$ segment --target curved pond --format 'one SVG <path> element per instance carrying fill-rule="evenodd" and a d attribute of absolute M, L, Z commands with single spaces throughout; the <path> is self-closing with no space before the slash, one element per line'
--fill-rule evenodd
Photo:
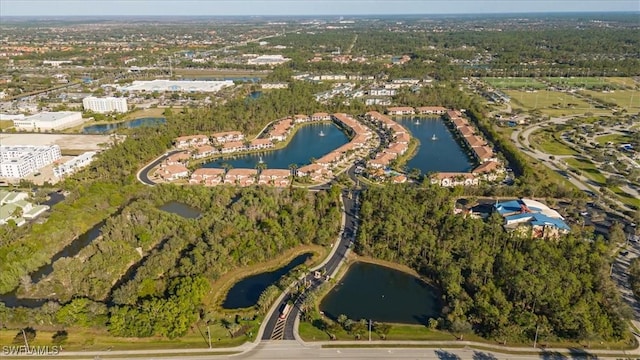
<path fill-rule="evenodd" d="M 178 215 L 188 219 L 195 219 L 201 216 L 201 211 L 197 209 L 181 202 L 175 201 L 171 201 L 157 208 L 161 209 L 160 210 Z"/>
<path fill-rule="evenodd" d="M 275 283 L 284 275 L 296 267 L 304 263 L 312 257 L 312 253 L 304 253 L 295 258 L 285 266 L 270 272 L 261 273 L 247 277 L 241 280 L 232 287 L 227 294 L 222 306 L 225 309 L 230 309 L 245 308 L 253 306 L 257 303 L 260 296 L 266 288 Z"/>
<path fill-rule="evenodd" d="M 256 168 L 261 159 L 266 165 L 268 169 L 288 169 L 290 164 L 295 164 L 299 167 L 305 165 L 310 164 L 312 158 L 318 159 L 339 147 L 349 142 L 347 135 L 336 125 L 332 122 L 307 124 L 299 127 L 286 148 L 270 151 L 266 151 L 262 153 L 255 153 L 218 158 L 210 162 L 204 164 L 203 167 L 212 168 L 222 168 L 225 163 L 235 168 Z"/>
<path fill-rule="evenodd" d="M 166 119 L 161 117 L 158 118 L 154 117 L 146 117 L 144 118 L 140 118 L 133 120 L 116 123 L 103 124 L 99 124 L 87 126 L 82 129 L 82 134 L 98 134 L 107 133 L 123 128 L 135 128 L 147 126 L 156 126 L 161 125 L 166 123 Z"/>
<path fill-rule="evenodd" d="M 412 117 L 404 117 L 397 120 L 399 123 L 410 131 L 413 137 L 417 138 L 420 142 L 419 148 L 414 156 L 407 162 L 406 166 L 408 170 L 415 168 L 419 169 L 423 175 L 432 172 L 466 172 L 470 170 L 474 164 L 472 160 L 458 142 L 442 119 L 438 118 Z"/>
<path fill-rule="evenodd" d="M 441 308 L 436 289 L 414 276 L 391 268 L 369 263 L 357 262 L 350 267 L 346 274 L 321 302 L 320 308 L 328 317 L 335 319 L 342 314 L 353 320 L 368 319 L 375 321 L 427 325 L 429 318 L 436 318 L 440 316 Z"/>

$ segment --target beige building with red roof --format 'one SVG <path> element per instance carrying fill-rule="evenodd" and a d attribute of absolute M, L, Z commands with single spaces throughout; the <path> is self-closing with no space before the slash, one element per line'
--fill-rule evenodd
<path fill-rule="evenodd" d="M 392 115 L 411 115 L 415 113 L 415 109 L 412 107 L 390 107 L 386 109 L 387 114 Z"/>
<path fill-rule="evenodd" d="M 240 141 L 244 140 L 244 134 L 238 131 L 226 131 L 228 132 L 223 132 L 215 133 L 211 135 L 212 139 L 218 143 L 223 143 L 233 141 Z"/>
<path fill-rule="evenodd" d="M 255 184 L 257 175 L 258 173 L 256 169 L 244 169 L 238 168 L 240 169 L 231 169 L 226 173 L 224 181 L 225 184 L 233 184 L 241 186 L 249 186 Z"/>
<path fill-rule="evenodd" d="M 187 148 L 192 147 L 209 144 L 210 142 L 209 137 L 205 135 L 192 135 L 188 136 L 183 136 L 179 137 L 174 140 L 174 145 L 178 148 Z"/>
<path fill-rule="evenodd" d="M 186 151 L 182 151 L 173 154 L 166 158 L 163 163 L 166 165 L 173 165 L 182 164 L 188 161 L 191 157 L 191 155 Z"/>
<path fill-rule="evenodd" d="M 269 139 L 255 139 L 251 141 L 248 149 L 251 150 L 255 150 L 266 149 L 274 147 L 274 146 L 273 142 Z"/>
<path fill-rule="evenodd" d="M 191 175 L 189 182 L 191 184 L 199 184 L 207 186 L 215 186 L 222 183 L 224 179 L 225 173 L 225 169 L 215 168 L 197 168 Z"/>
<path fill-rule="evenodd" d="M 189 171 L 184 165 L 180 164 L 174 165 L 162 165 L 156 170 L 155 174 L 160 177 L 166 181 L 172 181 L 188 177 Z"/>
<path fill-rule="evenodd" d="M 208 157 L 213 155 L 217 153 L 217 149 L 212 146 L 208 145 L 201 145 L 203 146 L 196 147 L 194 150 L 193 154 L 193 158 L 198 159 Z"/>
<path fill-rule="evenodd" d="M 479 181 L 475 175 L 471 173 L 453 172 L 440 172 L 432 175 L 431 179 L 431 183 L 439 185 L 443 187 L 462 186 L 475 186 L 479 184 Z"/>
<path fill-rule="evenodd" d="M 446 113 L 447 109 L 443 107 L 439 106 L 428 106 L 424 107 L 417 107 L 416 109 L 416 113 L 424 115 L 442 115 Z"/>
<path fill-rule="evenodd" d="M 297 169 L 297 176 L 302 177 L 308 176 L 311 180 L 315 181 L 319 181 L 330 177 L 332 174 L 331 170 L 327 169 L 319 164 L 312 164 L 303 166 Z"/>
<path fill-rule="evenodd" d="M 243 151 L 247 149 L 243 142 L 235 141 L 231 141 L 233 142 L 226 142 L 222 144 L 222 147 L 220 151 L 222 153 L 231 153 L 236 152 Z"/>
<path fill-rule="evenodd" d="M 311 120 L 314 121 L 324 121 L 331 120 L 331 115 L 325 112 L 319 112 L 311 115 Z"/>
<path fill-rule="evenodd" d="M 258 185 L 272 185 L 278 187 L 286 187 L 290 185 L 291 181 L 291 174 L 290 170 L 278 169 L 263 169 L 258 178 Z"/>

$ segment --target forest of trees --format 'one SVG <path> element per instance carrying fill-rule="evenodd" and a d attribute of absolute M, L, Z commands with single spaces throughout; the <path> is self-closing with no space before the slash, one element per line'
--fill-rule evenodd
<path fill-rule="evenodd" d="M 356 245 L 357 253 L 408 265 L 432 281 L 441 289 L 444 309 L 438 326 L 453 332 L 473 331 L 483 336 L 503 340 L 532 340 L 536 329 L 547 339 L 608 340 L 623 338 L 626 330 L 625 318 L 630 316 L 629 309 L 621 300 L 609 276 L 610 249 L 601 239 L 591 242 L 584 241 L 579 233 L 567 235 L 558 241 L 538 240 L 503 232 L 501 216 L 493 215 L 486 221 L 453 215 L 453 199 L 448 189 L 433 187 L 390 186 L 383 188 L 370 188 L 363 193 L 361 209 L 361 224 Z"/>

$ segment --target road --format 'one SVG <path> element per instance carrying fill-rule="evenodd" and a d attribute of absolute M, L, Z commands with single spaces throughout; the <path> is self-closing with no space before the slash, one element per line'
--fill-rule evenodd
<path fill-rule="evenodd" d="M 136 175 L 137 179 L 143 184 L 152 186 L 157 184 L 149 178 L 149 173 L 153 168 L 157 166 L 163 161 L 170 156 L 183 150 L 175 150 L 166 153 L 148 164 L 138 171 Z"/>
<path fill-rule="evenodd" d="M 310 273 L 306 275 L 302 281 L 306 281 L 309 285 L 305 293 L 314 290 L 326 280 L 324 277 L 316 278 L 313 270 L 317 270 L 331 277 L 335 274 L 345 258 L 355 237 L 357 229 L 357 213 L 358 209 L 357 200 L 360 191 L 344 190 L 342 194 L 342 201 L 344 208 L 343 224 L 341 228 L 341 235 L 334 245 L 333 249 L 327 260 L 316 269 L 312 269 Z M 292 300 L 287 293 L 284 298 L 272 312 L 266 316 L 268 320 L 262 336 L 262 340 L 295 340 L 297 336 L 293 333 L 297 330 L 295 325 L 296 319 L 300 313 L 299 306 L 305 298 L 304 294 L 295 300 L 294 305 L 285 319 L 280 319 L 280 310 L 288 300 Z M 354 169 L 353 165 L 348 171 L 349 177 L 355 178 Z"/>
<path fill-rule="evenodd" d="M 580 190 L 590 193 L 598 191 L 600 185 L 582 175 L 577 175 L 556 163 L 556 160 L 551 160 L 550 155 L 541 151 L 536 148 L 531 146 L 529 139 L 530 135 L 541 128 L 545 125 L 564 123 L 575 116 L 565 116 L 538 123 L 528 127 L 514 131 L 511 135 L 511 140 L 521 151 L 539 161 L 547 167 L 554 171 L 558 172 L 562 174 L 566 174 L 565 178 Z M 623 210 L 627 206 L 616 198 L 608 198 Z M 622 214 L 614 212 L 621 216 L 626 217 Z M 557 156 L 554 157 L 561 158 Z"/>

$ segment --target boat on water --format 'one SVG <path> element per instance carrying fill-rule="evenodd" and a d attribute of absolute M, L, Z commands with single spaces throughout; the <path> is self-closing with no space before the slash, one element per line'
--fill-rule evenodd
<path fill-rule="evenodd" d="M 418 125 L 420 124 L 419 120 L 416 119 L 415 123 L 413 124 Z"/>
<path fill-rule="evenodd" d="M 434 141 L 438 139 L 437 138 L 435 134 L 433 134 L 432 138 L 430 139 Z"/>
<path fill-rule="evenodd" d="M 320 137 L 325 136 L 324 132 L 322 130 L 319 134 L 319 136 L 322 136 Z"/>

